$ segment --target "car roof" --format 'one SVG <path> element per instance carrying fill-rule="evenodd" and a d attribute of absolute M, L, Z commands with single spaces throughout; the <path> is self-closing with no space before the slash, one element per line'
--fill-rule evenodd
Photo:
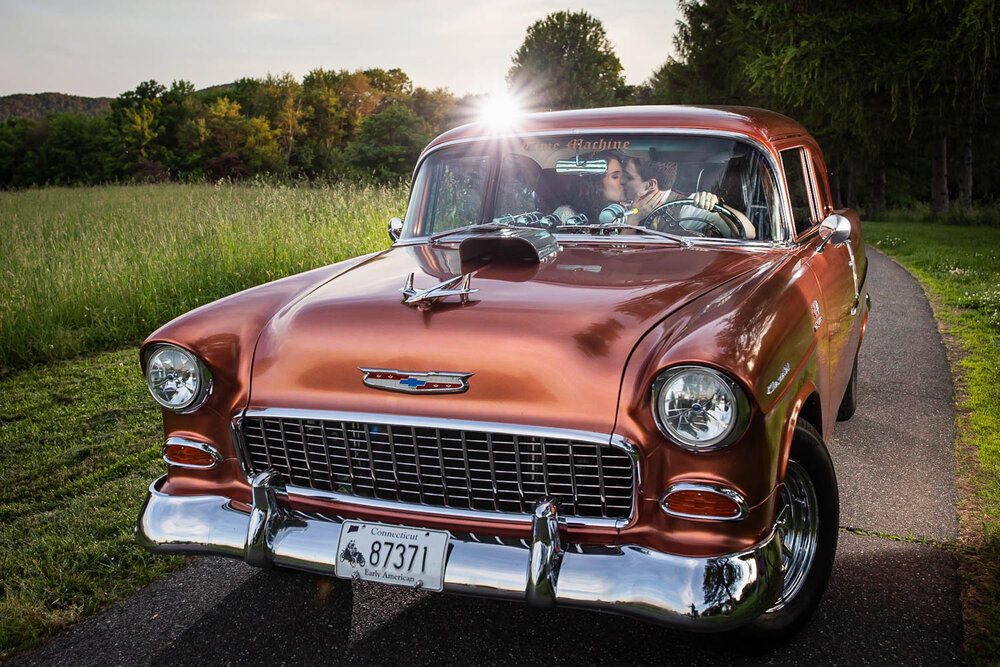
<path fill-rule="evenodd" d="M 669 128 L 726 131 L 746 135 L 768 145 L 779 140 L 800 136 L 808 137 L 808 143 L 815 143 L 806 130 L 797 122 L 783 115 L 759 108 L 735 106 L 712 106 L 648 105 L 534 113 L 521 115 L 513 126 L 503 129 L 503 134 L 554 132 L 584 129 L 636 129 Z M 442 134 L 431 142 L 425 151 L 450 141 L 498 136 L 497 127 L 482 121 L 457 127 Z"/>

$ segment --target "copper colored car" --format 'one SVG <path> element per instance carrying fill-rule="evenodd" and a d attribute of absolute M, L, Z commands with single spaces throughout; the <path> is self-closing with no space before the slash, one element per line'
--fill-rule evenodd
<path fill-rule="evenodd" d="M 167 473 L 152 484 L 137 523 L 138 543 L 155 552 L 229 555 L 261 567 L 274 565 L 351 579 L 618 613 L 691 631 L 739 630 L 763 641 L 787 636 L 805 621 L 826 589 L 838 535 L 838 484 L 827 448 L 836 420 L 851 418 L 856 404 L 857 358 L 870 307 L 865 286 L 867 263 L 857 214 L 833 209 L 822 151 L 800 124 L 778 114 L 751 108 L 636 107 L 534 114 L 506 128 L 473 123 L 444 133 L 422 151 L 404 220 L 390 220 L 391 248 L 249 289 L 183 315 L 149 336 L 140 358 L 153 397 L 163 408 Z"/>

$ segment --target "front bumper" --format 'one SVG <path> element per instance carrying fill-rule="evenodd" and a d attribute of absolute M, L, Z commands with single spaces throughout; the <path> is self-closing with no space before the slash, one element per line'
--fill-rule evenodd
<path fill-rule="evenodd" d="M 542 501 L 535 508 L 531 543 L 459 533 L 451 534 L 444 576 L 444 592 L 526 601 L 537 606 L 569 606 L 627 615 L 691 631 L 720 631 L 739 626 L 767 610 L 782 588 L 780 543 L 775 534 L 745 553 L 703 558 L 676 556 L 635 545 L 600 547 L 561 545 L 559 537 L 559 518 L 556 504 Z M 228 497 L 213 495 L 173 496 L 158 491 L 165 477 L 152 483 L 136 524 L 136 542 L 152 552 L 177 554 L 213 554 L 240 558 L 257 567 L 276 565 L 333 576 L 342 518 L 297 512 L 280 507 L 276 500 L 277 474 L 268 470 L 252 479 L 253 503 L 249 513 L 234 507 Z"/>

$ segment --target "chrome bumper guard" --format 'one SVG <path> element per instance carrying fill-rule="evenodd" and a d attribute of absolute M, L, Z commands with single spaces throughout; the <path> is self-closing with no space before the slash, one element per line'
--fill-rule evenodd
<path fill-rule="evenodd" d="M 622 614 L 691 631 L 722 631 L 741 625 L 768 609 L 782 589 L 780 542 L 774 534 L 747 552 L 707 558 L 677 556 L 634 545 L 589 549 L 565 549 L 560 541 L 558 509 L 553 501 L 539 502 L 532 517 L 532 536 L 530 546 L 450 537 L 444 577 L 444 592 L 526 601 L 539 607 L 568 606 Z M 233 507 L 228 497 L 212 495 L 174 496 L 158 491 L 165 477 L 152 483 L 135 526 L 138 545 L 156 553 L 221 555 L 239 558 L 259 568 L 275 565 L 332 576 L 342 523 L 338 518 L 289 512 L 278 505 L 275 491 L 281 487 L 276 472 L 266 471 L 252 479 L 252 510 L 248 513 Z"/>

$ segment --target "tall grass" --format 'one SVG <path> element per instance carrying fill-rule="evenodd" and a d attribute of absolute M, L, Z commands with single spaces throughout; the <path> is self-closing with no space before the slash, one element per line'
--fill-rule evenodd
<path fill-rule="evenodd" d="M 402 214 L 405 206 L 405 189 L 346 184 L 305 187 L 257 183 L 249 185 L 185 185 L 113 186 L 83 189 L 53 188 L 0 194 L 0 368 L 19 368 L 38 362 L 69 358 L 86 351 L 112 349 L 139 342 L 159 325 L 192 308 L 247 287 L 382 248 L 389 244 L 385 226 L 390 216 Z"/>

